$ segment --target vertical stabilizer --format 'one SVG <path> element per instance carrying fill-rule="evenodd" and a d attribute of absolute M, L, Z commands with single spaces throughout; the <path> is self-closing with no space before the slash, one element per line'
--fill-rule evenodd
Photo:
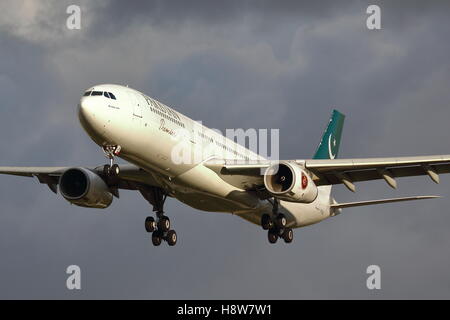
<path fill-rule="evenodd" d="M 331 117 L 324 133 L 321 140 L 313 159 L 333 159 L 337 158 L 341 139 L 344 122 L 345 116 L 337 110 L 333 110 Z"/>

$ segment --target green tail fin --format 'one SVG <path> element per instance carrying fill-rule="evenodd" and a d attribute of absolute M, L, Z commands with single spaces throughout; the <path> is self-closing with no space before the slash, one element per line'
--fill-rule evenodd
<path fill-rule="evenodd" d="M 345 116 L 337 110 L 333 110 L 332 115 L 330 119 L 327 127 L 322 137 L 322 139 L 313 158 L 314 159 L 333 159 L 337 158 L 339 148 L 341 139 Z"/>

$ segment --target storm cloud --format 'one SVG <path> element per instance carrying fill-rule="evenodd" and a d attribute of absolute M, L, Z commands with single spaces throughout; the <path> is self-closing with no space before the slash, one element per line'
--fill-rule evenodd
<path fill-rule="evenodd" d="M 0 7 L 0 89 L 1 104 L 0 129 L 1 166 L 62 166 L 103 164 L 105 160 L 99 148 L 85 134 L 78 123 L 76 105 L 84 89 L 99 83 L 117 83 L 136 88 L 212 128 L 280 128 L 280 158 L 287 159 L 308 158 L 312 156 L 333 107 L 347 115 L 340 157 L 354 157 L 449 154 L 448 123 L 450 116 L 450 43 L 449 2 L 439 1 L 219 1 L 29 1 L 2 1 Z M 333 298 L 450 298 L 450 233 L 450 176 L 443 176 L 439 186 L 426 177 L 399 180 L 399 190 L 391 190 L 383 181 L 360 183 L 355 195 L 338 185 L 333 195 L 342 202 L 421 194 L 439 194 L 443 199 L 412 203 L 346 209 L 342 215 L 297 231 L 292 245 L 270 245 L 263 230 L 231 215 L 199 212 L 170 199 L 165 207 L 180 238 L 176 247 L 153 247 L 143 221 L 152 209 L 138 193 L 122 191 L 120 200 L 104 211 L 84 209 L 72 206 L 33 179 L 0 176 L 0 298 L 109 298 L 168 299 L 265 298 L 270 299 Z M 382 291 L 366 290 L 366 267 L 374 263 L 382 267 Z M 78 264 L 82 271 L 82 291 L 66 290 L 67 265 Z M 66 29 L 66 7 L 72 3 L 82 6 L 81 30 Z M 379 4 L 382 14 L 382 30 L 372 31 L 366 28 L 368 4 Z"/>

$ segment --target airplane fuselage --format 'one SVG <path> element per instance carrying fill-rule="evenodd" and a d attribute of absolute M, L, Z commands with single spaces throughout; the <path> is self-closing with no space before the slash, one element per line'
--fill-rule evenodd
<path fill-rule="evenodd" d="M 226 182 L 210 169 L 204 166 L 203 162 L 214 159 L 259 160 L 264 159 L 254 152 L 172 109 L 158 101 L 130 88 L 117 85 L 98 85 L 86 90 L 89 94 L 81 98 L 79 105 L 79 119 L 86 132 L 101 147 L 113 145 L 120 146 L 120 157 L 152 174 L 168 194 L 194 208 L 205 211 L 234 213 L 254 223 L 260 224 L 261 214 L 272 212 L 272 205 L 266 200 L 261 200 L 255 193 L 240 189 Z M 330 191 L 330 186 L 318 187 L 319 193 L 315 201 L 309 204 L 280 201 L 280 211 L 286 215 L 289 227 L 300 227 L 316 223 L 332 215 Z"/>

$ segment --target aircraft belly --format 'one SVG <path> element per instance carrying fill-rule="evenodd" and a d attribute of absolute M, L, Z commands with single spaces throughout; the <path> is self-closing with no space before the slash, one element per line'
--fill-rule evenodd
<path fill-rule="evenodd" d="M 194 193 L 184 193 L 178 192 L 174 195 L 178 200 L 189 206 L 198 210 L 212 212 L 224 212 L 231 213 L 238 209 L 239 209 L 237 205 L 229 200 L 218 197 L 211 196 L 206 194 Z"/>
<path fill-rule="evenodd" d="M 185 203 L 189 202 L 191 206 L 198 207 L 215 208 L 209 211 L 234 212 L 242 210 L 246 210 L 260 206 L 261 202 L 255 194 L 247 191 L 238 189 L 226 183 L 215 173 L 201 164 L 200 164 L 172 179 L 176 198 L 182 198 Z M 195 200 L 189 200 L 190 197 Z"/>
<path fill-rule="evenodd" d="M 329 217 L 330 217 L 330 186 L 323 186 L 318 188 L 318 195 L 316 199 L 311 203 L 297 203 L 291 202 L 281 201 L 281 205 L 284 210 L 290 214 L 295 222 L 296 227 L 302 227 L 317 223 Z"/>
<path fill-rule="evenodd" d="M 299 228 L 317 223 L 329 217 L 330 217 L 330 207 L 329 186 L 324 187 L 319 187 L 319 192 L 318 196 L 314 202 L 308 204 L 306 203 L 300 203 L 281 201 L 280 202 L 279 212 L 284 214 L 287 220 L 287 226 L 291 228 Z M 264 214 L 272 214 L 272 206 L 266 200 L 266 205 L 246 211 L 242 211 L 238 213 L 240 217 L 254 224 L 260 225 L 261 217 Z"/>
<path fill-rule="evenodd" d="M 285 214 L 288 218 L 288 222 L 292 220 L 292 227 L 302 227 L 314 224 L 319 222 L 329 217 L 329 210 L 326 210 L 321 204 L 316 201 L 310 204 L 298 203 L 286 202 L 282 201 L 281 204 L 282 207 L 286 213 Z"/>

